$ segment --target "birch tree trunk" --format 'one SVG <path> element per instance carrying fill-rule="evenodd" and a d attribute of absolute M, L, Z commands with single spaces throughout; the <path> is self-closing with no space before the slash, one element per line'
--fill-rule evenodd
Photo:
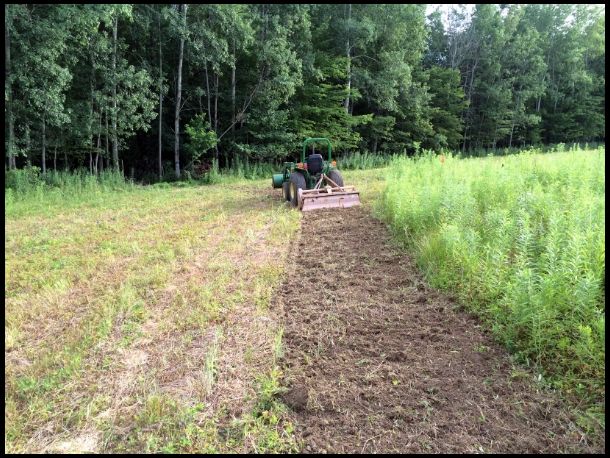
<path fill-rule="evenodd" d="M 109 158 L 109 127 L 107 110 L 105 110 L 105 140 L 106 158 Z M 104 158 L 102 156 L 102 167 L 104 163 Z"/>
<path fill-rule="evenodd" d="M 233 63 L 231 75 L 231 90 L 232 112 L 232 120 L 231 118 L 232 126 L 231 127 L 233 138 L 235 134 L 235 124 L 236 94 L 236 54 L 235 50 L 236 46 L 235 39 L 233 39 Z"/>
<path fill-rule="evenodd" d="M 183 57 L 184 49 L 184 34 L 186 31 L 186 26 L 187 4 L 182 4 L 183 12 L 184 30 L 181 35 L 178 68 L 177 93 L 177 97 L 175 111 L 175 144 L 174 148 L 175 156 L 175 169 L 176 177 L 180 177 L 179 147 L 179 133 L 180 115 L 182 72 Z"/>
<path fill-rule="evenodd" d="M 219 78 L 217 73 L 215 76 L 215 87 L 214 110 L 214 130 L 217 135 L 218 133 L 218 98 L 219 82 Z M 215 156 L 217 162 L 219 160 L 219 156 L 218 141 L 215 146 Z"/>
<path fill-rule="evenodd" d="M 512 121 L 511 130 L 509 141 L 509 148 L 512 146 L 512 142 L 515 125 L 515 120 L 517 113 L 518 108 L 520 101 L 520 92 L 517 97 L 517 101 L 515 105 L 515 109 L 513 113 Z M 521 87 L 519 90 L 522 91 Z"/>
<path fill-rule="evenodd" d="M 218 130 L 218 98 L 219 82 L 219 78 L 217 73 L 215 76 L 215 87 L 214 108 L 214 131 L 217 132 Z"/>
<path fill-rule="evenodd" d="M 113 164 L 117 171 L 119 167 L 118 150 L 117 125 L 117 102 L 116 79 L 116 68 L 117 46 L 118 17 L 115 16 L 113 26 L 113 56 L 112 60 L 113 78 L 112 91 L 113 103 L 112 124 L 113 158 Z"/>
<path fill-rule="evenodd" d="M 99 153 L 101 145 L 101 114 L 100 112 L 99 118 L 98 129 L 97 144 L 95 161 L 94 166 L 95 173 L 97 176 L 98 172 L 98 167 Z"/>
<path fill-rule="evenodd" d="M 468 91 L 468 106 L 471 107 L 472 93 L 472 87 L 473 87 L 475 71 L 478 64 L 478 57 L 475 61 L 470 75 L 470 79 Z M 463 146 L 462 150 L 464 153 L 467 139 L 467 133 L 469 129 L 468 121 L 470 121 L 469 119 L 465 119 L 464 125 Z"/>
<path fill-rule="evenodd" d="M 207 105 L 208 115 L 210 126 L 214 125 L 213 124 L 211 110 L 210 88 L 209 81 L 208 69 L 207 62 L 207 57 L 204 61 L 204 67 L 206 78 L 206 89 Z"/>
<path fill-rule="evenodd" d="M 158 18 L 159 49 L 159 110 L 158 133 L 158 163 L 159 179 L 161 180 L 163 176 L 162 157 L 162 111 L 163 105 L 162 82 L 162 47 L 161 36 L 160 19 L 161 15 L 159 11 Z"/>
<path fill-rule="evenodd" d="M 349 4 L 348 7 L 347 21 L 348 25 L 346 46 L 347 68 L 347 94 L 346 98 L 344 102 L 344 106 L 346 113 L 349 113 L 349 107 L 351 88 L 351 56 L 350 35 L 349 33 L 351 17 L 352 4 Z"/>
<path fill-rule="evenodd" d="M 43 115 L 42 124 L 42 173 L 46 175 L 46 125 L 44 116 Z"/>

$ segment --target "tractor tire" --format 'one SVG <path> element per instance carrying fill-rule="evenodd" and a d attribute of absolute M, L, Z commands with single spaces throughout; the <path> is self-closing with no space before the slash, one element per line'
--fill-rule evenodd
<path fill-rule="evenodd" d="M 290 182 L 288 181 L 286 181 L 282 184 L 283 196 L 286 201 L 290 201 L 291 200 L 290 189 Z"/>
<path fill-rule="evenodd" d="M 343 188 L 344 184 L 342 176 L 338 170 L 332 170 L 328 172 L 328 177 L 338 185 Z"/>
<path fill-rule="evenodd" d="M 305 178 L 302 174 L 298 172 L 293 172 L 295 173 L 291 173 L 289 181 L 290 181 L 290 189 L 289 187 L 291 205 L 294 207 L 298 207 L 298 189 L 306 190 L 306 185 Z"/>

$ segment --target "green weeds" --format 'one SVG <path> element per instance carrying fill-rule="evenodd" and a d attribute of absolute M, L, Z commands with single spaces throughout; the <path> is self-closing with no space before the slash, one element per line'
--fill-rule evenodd
<path fill-rule="evenodd" d="M 581 150 L 575 147 L 570 152 L 538 154 L 533 150 L 510 156 L 479 159 L 459 159 L 448 155 L 443 162 L 438 156 L 424 155 L 415 159 L 401 159 L 393 163 L 379 210 L 398 235 L 416 255 L 418 263 L 433 286 L 454 291 L 462 301 L 486 320 L 498 338 L 525 363 L 544 370 L 545 377 L 567 394 L 576 396 L 598 412 L 604 410 L 605 360 L 605 149 Z"/>

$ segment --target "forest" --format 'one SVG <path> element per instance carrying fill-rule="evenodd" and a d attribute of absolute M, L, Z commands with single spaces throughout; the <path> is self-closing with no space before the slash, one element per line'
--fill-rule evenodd
<path fill-rule="evenodd" d="M 275 163 L 293 156 L 306 136 L 330 137 L 339 154 L 354 153 L 413 155 L 422 149 L 466 151 L 576 142 L 603 142 L 605 138 L 605 18 L 603 6 L 543 4 L 454 6 L 444 21 L 439 10 L 426 16 L 426 5 L 370 4 L 195 4 L 154 5 L 66 4 L 6 4 L 5 13 L 5 168 L 37 167 L 42 171 L 84 169 L 94 174 L 112 168 L 146 181 L 200 174 L 214 163 L 224 169 L 240 161 Z"/>

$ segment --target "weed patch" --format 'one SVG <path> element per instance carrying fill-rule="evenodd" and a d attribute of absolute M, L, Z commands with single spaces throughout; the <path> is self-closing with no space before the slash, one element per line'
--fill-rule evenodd
<path fill-rule="evenodd" d="M 531 151 L 509 156 L 480 159 L 460 159 L 449 156 L 442 162 L 434 155 L 395 161 L 378 211 L 392 226 L 396 234 L 415 254 L 419 265 L 432 285 L 454 292 L 464 304 L 484 318 L 497 337 L 526 364 L 541 369 L 554 385 L 570 396 L 575 396 L 596 411 L 603 412 L 605 394 L 605 204 L 604 149 L 582 150 L 575 148 L 569 152 L 542 154 Z"/>

